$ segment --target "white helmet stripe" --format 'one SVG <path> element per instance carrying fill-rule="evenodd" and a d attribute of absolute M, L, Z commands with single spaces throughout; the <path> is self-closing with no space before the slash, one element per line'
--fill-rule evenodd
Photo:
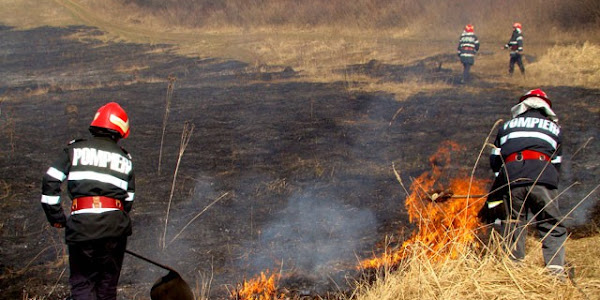
<path fill-rule="evenodd" d="M 129 120 L 125 121 L 113 114 L 111 114 L 109 118 L 109 121 L 113 124 L 119 127 L 122 131 L 124 133 L 128 132 L 129 128 Z"/>

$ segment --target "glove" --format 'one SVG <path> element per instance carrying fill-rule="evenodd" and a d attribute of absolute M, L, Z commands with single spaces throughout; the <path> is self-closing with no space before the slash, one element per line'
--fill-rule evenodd
<path fill-rule="evenodd" d="M 507 216 L 506 206 L 503 200 L 487 200 L 479 212 L 478 216 L 483 223 L 490 224 L 495 223 L 496 219 L 504 220 Z"/>
<path fill-rule="evenodd" d="M 503 177 L 496 177 L 490 189 L 490 192 L 483 207 L 479 210 L 478 216 L 483 223 L 490 224 L 495 223 L 496 219 L 505 220 L 507 216 L 507 204 L 505 200 L 507 195 L 508 191 L 504 186 L 504 182 Z"/>
<path fill-rule="evenodd" d="M 64 228 L 65 226 L 65 224 L 63 223 L 55 222 L 57 223 L 53 223 L 52 226 L 55 228 Z"/>

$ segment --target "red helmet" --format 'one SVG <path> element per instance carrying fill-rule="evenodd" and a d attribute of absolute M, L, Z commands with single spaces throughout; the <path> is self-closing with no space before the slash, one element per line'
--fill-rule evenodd
<path fill-rule="evenodd" d="M 513 29 L 514 28 L 522 29 L 522 27 L 521 23 L 517 22 L 516 21 L 513 25 Z"/>
<path fill-rule="evenodd" d="M 474 26 L 471 24 L 467 24 L 465 27 L 464 31 L 467 32 L 472 32 L 470 33 L 474 32 Z"/>
<path fill-rule="evenodd" d="M 129 134 L 129 120 L 127 115 L 120 105 L 115 102 L 111 102 L 99 108 L 93 120 L 90 125 L 91 126 L 109 129 L 118 132 L 122 138 L 127 138 Z"/>
<path fill-rule="evenodd" d="M 535 90 L 531 90 L 526 93 L 519 99 L 519 103 L 530 97 L 537 97 L 542 99 L 548 104 L 550 108 L 552 107 L 552 103 L 551 102 L 548 98 L 546 93 L 540 89 L 533 89 Z"/>

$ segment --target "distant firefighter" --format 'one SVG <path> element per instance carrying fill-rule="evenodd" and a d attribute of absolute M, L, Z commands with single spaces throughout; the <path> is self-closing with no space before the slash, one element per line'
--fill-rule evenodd
<path fill-rule="evenodd" d="M 496 174 L 496 186 L 504 186 L 503 198 L 495 197 L 493 204 L 488 201 L 487 206 L 507 207 L 507 219 L 503 220 L 509 252 L 514 260 L 522 260 L 525 256 L 525 245 L 528 225 L 535 226 L 541 238 L 543 256 L 546 267 L 550 273 L 561 277 L 565 276 L 565 253 L 564 244 L 567 238 L 567 228 L 562 224 L 563 217 L 559 209 L 558 197 L 559 173 L 562 160 L 562 134 L 556 114 L 552 109 L 552 104 L 545 92 L 538 88 L 525 93 L 511 109 L 512 118 L 501 125 L 498 131 L 490 157 L 491 168 Z"/>
<path fill-rule="evenodd" d="M 522 27 L 521 23 L 517 22 L 513 24 L 513 31 L 510 39 L 508 43 L 503 47 L 510 50 L 509 73 L 511 76 L 514 71 L 514 67 L 515 63 L 518 65 L 522 74 L 525 74 L 525 70 L 522 59 L 523 49 L 523 42 Z"/>
<path fill-rule="evenodd" d="M 457 50 L 459 56 L 464 68 L 461 83 L 469 82 L 470 78 L 470 69 L 473 64 L 475 60 L 474 58 L 476 54 L 479 49 L 479 41 L 477 37 L 474 33 L 474 26 L 470 24 L 467 24 L 464 29 L 460 37 Z"/>
<path fill-rule="evenodd" d="M 65 235 L 69 256 L 71 299 L 77 300 L 81 299 L 86 300 L 100 299 L 117 300 L 117 287 L 125 251 L 127 238 L 132 232 L 132 226 L 129 214 L 133 204 L 135 184 L 133 165 L 130 155 L 116 143 L 129 135 L 129 119 L 124 110 L 116 102 L 111 102 L 99 108 L 89 127 L 92 138 L 75 140 L 68 144 L 43 176 L 41 203 L 48 220 L 53 227 L 66 228 Z M 65 183 L 68 195 L 72 200 L 69 218 L 65 216 L 61 203 L 61 187 Z"/>

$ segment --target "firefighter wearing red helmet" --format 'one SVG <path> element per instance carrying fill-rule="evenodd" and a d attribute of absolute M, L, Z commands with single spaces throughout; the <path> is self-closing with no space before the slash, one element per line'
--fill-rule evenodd
<path fill-rule="evenodd" d="M 459 39 L 457 53 L 463 65 L 463 73 L 461 83 L 469 82 L 470 76 L 470 69 L 474 62 L 475 56 L 479 49 L 479 41 L 477 37 L 474 32 L 474 26 L 470 24 L 467 24 L 464 29 Z"/>
<path fill-rule="evenodd" d="M 514 65 L 517 64 L 522 74 L 525 74 L 525 70 L 524 65 L 522 60 L 523 48 L 523 40 L 522 27 L 521 23 L 517 22 L 513 24 L 513 31 L 510 39 L 507 44 L 503 47 L 510 50 L 509 73 L 511 76 L 514 71 Z"/>
<path fill-rule="evenodd" d="M 551 273 L 564 278 L 565 251 L 564 246 L 567 236 L 567 229 L 562 223 L 562 217 L 558 203 L 558 195 L 559 173 L 562 160 L 562 134 L 557 117 L 552 108 L 552 103 L 546 93 L 539 88 L 526 92 L 511 110 L 512 119 L 500 125 L 490 157 L 490 164 L 497 177 L 491 190 L 500 189 L 488 197 L 486 208 L 492 211 L 496 208 L 500 211 L 504 209 L 507 217 L 504 223 L 504 232 L 507 236 L 509 252 L 514 260 L 522 260 L 525 256 L 525 239 L 527 235 L 526 224 L 534 224 L 541 236 L 543 257 L 547 268 Z M 528 213 L 536 220 L 528 223 Z M 493 222 L 493 216 L 487 220 Z"/>
<path fill-rule="evenodd" d="M 58 228 L 65 228 L 65 239 L 69 253 L 71 299 L 116 299 L 118 282 L 126 246 L 127 237 L 133 232 L 129 214 L 131 210 L 135 193 L 135 180 L 132 159 L 128 152 L 118 145 L 119 140 L 129 135 L 129 118 L 120 105 L 113 101 L 99 108 L 89 127 L 92 138 L 75 140 L 69 143 L 43 176 L 41 204 L 51 225 Z M 65 181 L 68 195 L 71 200 L 71 209 L 67 218 L 61 205 L 61 187 Z"/>

